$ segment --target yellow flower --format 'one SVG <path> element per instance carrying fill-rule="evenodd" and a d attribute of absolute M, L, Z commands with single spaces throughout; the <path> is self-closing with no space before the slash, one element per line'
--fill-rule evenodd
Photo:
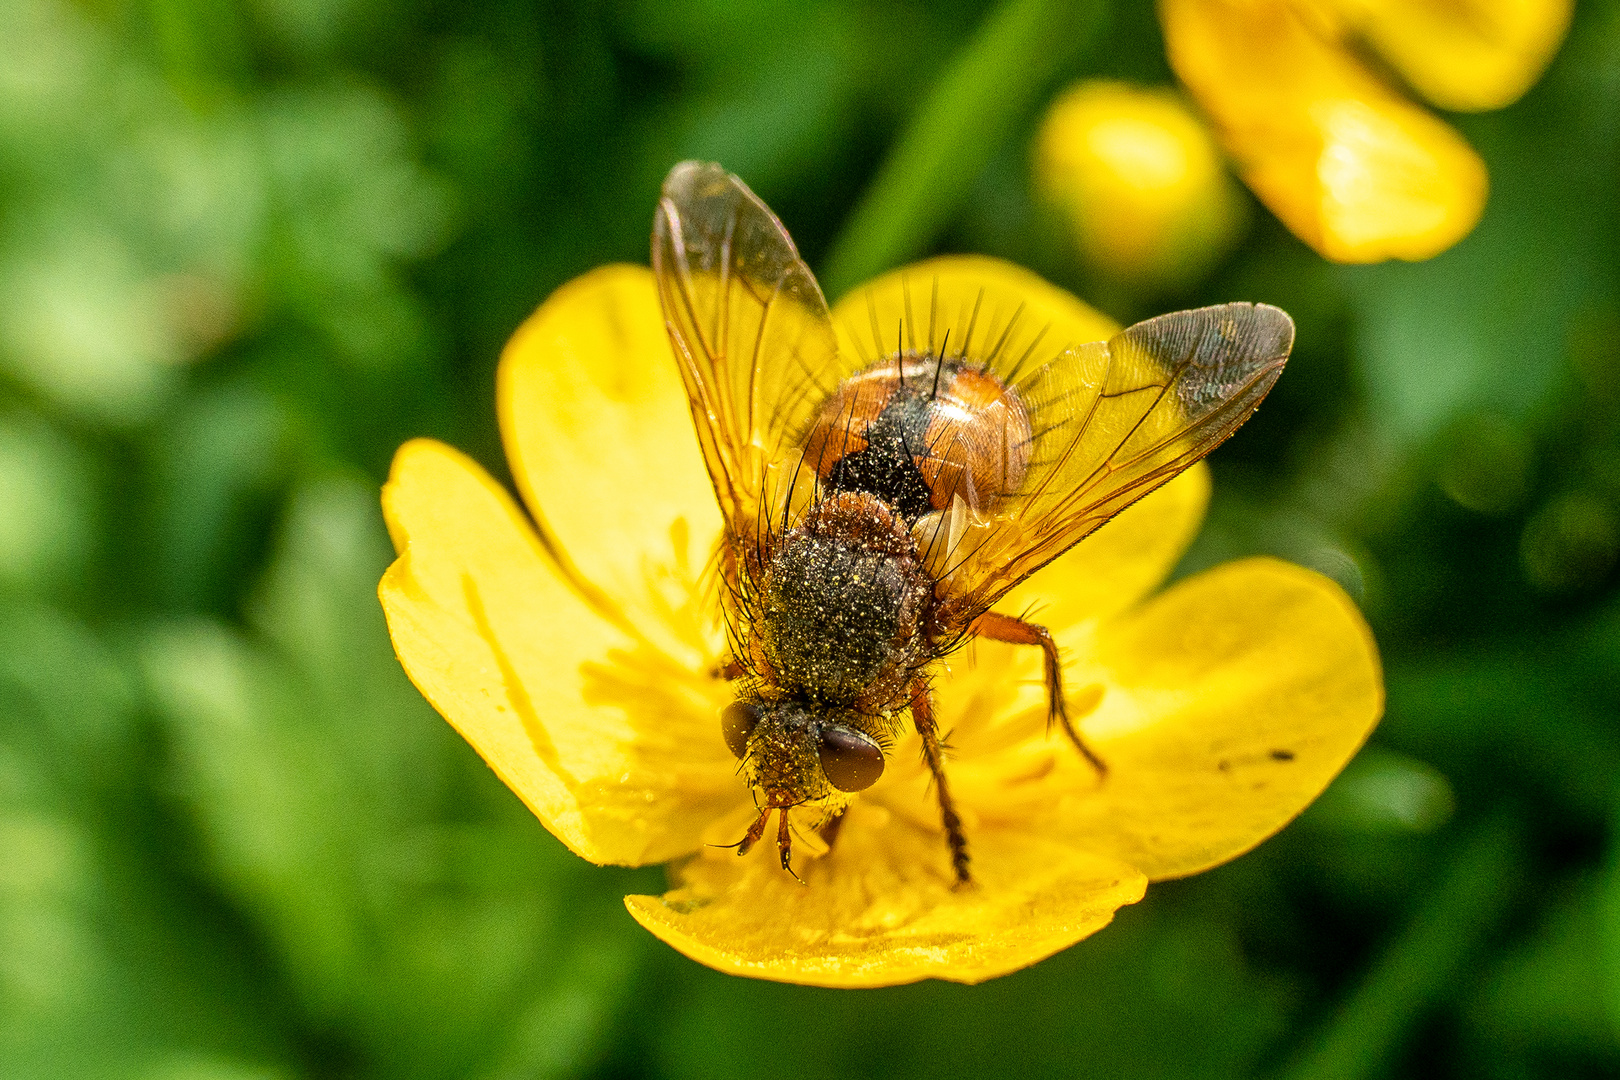
<path fill-rule="evenodd" d="M 1063 213 L 1086 260 L 1114 277 L 1153 285 L 1181 283 L 1199 273 L 1235 239 L 1243 211 L 1211 135 L 1174 93 L 1160 89 L 1139 89 L 1115 81 L 1095 80 L 1075 84 L 1053 101 L 1041 125 L 1035 143 L 1034 180 L 1040 194 Z"/>
<path fill-rule="evenodd" d="M 976 983 L 1033 963 L 1101 928 L 1152 881 L 1194 873 L 1245 852 L 1293 818 L 1347 762 L 1380 716 L 1383 689 L 1374 642 L 1353 603 L 1326 578 L 1272 559 L 1251 559 L 1206 572 L 1147 600 L 1197 530 L 1210 485 L 1201 464 L 1140 502 L 1004 598 L 1010 611 L 1036 606 L 1065 649 L 1067 684 L 1086 739 L 1111 767 L 1102 781 L 1061 736 L 1050 736 L 1037 649 L 980 640 L 952 658 L 935 685 L 940 726 L 951 734 L 950 780 L 973 848 L 973 884 L 958 888 L 915 733 L 897 743 L 881 781 L 858 794 L 830 851 L 804 817 L 793 852 L 803 885 L 782 870 L 773 844 L 759 844 L 746 858 L 713 846 L 738 841 L 755 812 L 717 720 L 733 691 L 713 673 L 724 655 L 709 564 L 721 522 L 693 432 L 650 270 L 611 265 L 563 286 L 518 330 L 500 361 L 497 403 L 508 459 L 531 518 L 498 483 L 457 450 L 423 439 L 400 448 L 383 501 L 398 556 L 379 587 L 397 653 L 416 685 L 558 838 L 586 860 L 632 865 L 671 860 L 672 892 L 625 900 L 641 925 L 689 956 L 723 971 L 805 984 L 876 987 L 930 977 Z M 1099 339 L 1115 329 L 1092 309 L 1026 271 L 988 258 L 943 258 L 908 270 L 948 293 L 970 282 L 1014 292 L 1062 338 Z M 896 323 L 899 292 L 891 275 L 834 307 L 835 326 Z"/>
<path fill-rule="evenodd" d="M 1488 183 L 1484 163 L 1455 130 L 1398 92 L 1363 61 L 1361 49 L 1373 50 L 1412 89 L 1440 107 L 1456 110 L 1497 109 L 1517 99 L 1541 74 L 1568 28 L 1571 0 L 1159 0 L 1160 15 L 1172 68 L 1210 117 L 1244 181 L 1288 228 L 1325 257 L 1342 262 L 1372 262 L 1390 258 L 1420 260 L 1436 255 L 1469 233 L 1483 210 Z"/>

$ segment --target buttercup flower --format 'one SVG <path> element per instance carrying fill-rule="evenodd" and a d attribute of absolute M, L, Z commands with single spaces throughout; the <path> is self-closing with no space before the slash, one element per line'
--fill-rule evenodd
<path fill-rule="evenodd" d="M 639 923 L 686 955 L 726 972 L 824 986 L 883 986 L 931 977 L 974 983 L 1026 966 L 1098 930 L 1153 881 L 1194 873 L 1244 853 L 1304 809 L 1353 754 L 1381 714 L 1382 684 L 1374 642 L 1353 603 L 1325 577 L 1272 559 L 1246 559 L 1194 577 L 1150 598 L 1197 529 L 1210 489 L 1201 464 L 1138 503 L 1005 597 L 1001 609 L 1039 612 L 1064 649 L 1070 710 L 1110 770 L 1102 779 L 1063 737 L 1049 732 L 1038 649 L 980 640 L 953 656 L 934 684 L 940 728 L 949 733 L 951 783 L 973 852 L 973 882 L 957 887 L 917 735 L 901 737 L 879 782 L 856 795 L 831 849 L 795 809 L 794 880 L 767 842 L 741 858 L 730 848 L 757 814 L 717 720 L 735 693 L 716 673 L 726 658 L 711 561 L 721 529 L 649 269 L 610 265 L 563 286 L 518 330 L 500 360 L 497 407 L 512 472 L 530 515 L 474 462 L 445 445 L 421 439 L 400 448 L 383 502 L 398 555 L 379 588 L 398 656 L 418 687 L 557 837 L 586 860 L 629 865 L 671 861 L 671 892 L 625 900 Z M 939 258 L 906 271 L 946 292 L 972 282 L 1013 294 L 1060 339 L 1098 340 L 1116 328 L 1076 299 L 1016 266 L 985 258 Z M 833 308 L 844 349 L 850 326 L 896 325 L 897 278 L 885 276 Z"/>
<path fill-rule="evenodd" d="M 1042 197 L 1061 212 L 1072 228 L 1078 248 L 1089 263 L 1118 278 L 1155 285 L 1177 283 L 1193 277 L 1230 246 L 1242 218 L 1242 208 L 1210 133 L 1172 91 L 1140 88 L 1109 80 L 1092 80 L 1072 85 L 1051 104 L 1036 136 L 1033 180 Z"/>
<path fill-rule="evenodd" d="M 1396 90 L 1360 58 L 1370 49 L 1411 89 L 1439 107 L 1462 111 L 1500 108 L 1519 98 L 1538 78 L 1562 39 L 1571 17 L 1571 0 L 1160 0 L 1160 15 L 1172 67 L 1209 116 L 1244 181 L 1292 232 L 1330 260 L 1355 263 L 1397 258 L 1417 261 L 1438 254 L 1469 233 L 1483 210 L 1488 185 L 1485 165 L 1455 130 Z"/>

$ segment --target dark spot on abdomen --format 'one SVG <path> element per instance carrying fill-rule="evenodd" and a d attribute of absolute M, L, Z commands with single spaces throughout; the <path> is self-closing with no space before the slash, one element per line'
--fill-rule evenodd
<path fill-rule="evenodd" d="M 823 484 L 831 493 L 862 492 L 876 496 L 907 521 L 912 521 L 932 510 L 930 489 L 917 463 L 917 456 L 926 453 L 929 401 L 913 392 L 902 391 L 896 394 L 873 422 L 864 429 L 865 447 L 844 455 L 825 470 Z"/>

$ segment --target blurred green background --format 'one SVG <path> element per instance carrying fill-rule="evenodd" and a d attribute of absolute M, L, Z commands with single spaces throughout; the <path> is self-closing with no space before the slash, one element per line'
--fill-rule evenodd
<path fill-rule="evenodd" d="M 359 0 L 0 0 L 0 1077 L 168 1080 L 781 1076 L 1578 1077 L 1620 1073 L 1620 2 L 1587 2 L 1541 84 L 1507 111 L 1453 119 L 1490 165 L 1492 200 L 1473 235 L 1430 263 L 1347 267 L 1324 263 L 1253 202 L 1243 243 L 1196 284 L 1168 294 L 1133 293 L 1080 268 L 1029 194 L 1029 140 L 1044 100 L 1082 75 L 1171 82 L 1149 3 L 696 0 L 688 5 Z M 1299 323 L 1297 354 L 1263 411 L 1215 458 L 1216 502 L 1183 571 L 1267 551 L 1333 575 L 1365 606 L 1388 664 L 1389 714 L 1368 748 L 1305 817 L 1253 854 L 1201 877 L 1156 887 L 1104 932 L 1046 963 L 975 989 L 933 983 L 876 992 L 821 991 L 727 978 L 682 958 L 633 925 L 619 897 L 661 888 L 661 871 L 596 869 L 566 853 L 418 696 L 394 661 L 373 590 L 390 554 L 376 499 L 394 447 L 415 434 L 446 438 L 506 477 L 493 417 L 493 363 L 506 336 L 553 287 L 602 262 L 643 260 L 658 181 L 683 156 L 722 161 L 771 203 L 835 293 L 870 263 L 947 250 L 992 252 L 1029 265 L 1123 318 L 1235 297 L 1281 304 Z M 877 182 L 889 199 L 844 230 L 898 139 L 912 165 Z M 1004 47 L 1054 19 L 1029 57 Z"/>

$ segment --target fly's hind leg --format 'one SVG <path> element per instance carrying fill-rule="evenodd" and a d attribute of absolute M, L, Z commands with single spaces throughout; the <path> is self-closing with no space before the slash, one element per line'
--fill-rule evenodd
<path fill-rule="evenodd" d="M 912 685 L 910 705 L 914 724 L 922 739 L 925 759 L 932 773 L 957 882 L 960 886 L 969 882 L 969 854 L 960 818 L 955 809 L 946 778 L 942 751 L 934 718 L 930 691 L 925 681 L 919 680 Z"/>
<path fill-rule="evenodd" d="M 1043 650 L 1045 679 L 1049 702 L 1049 723 L 1057 723 L 1081 755 L 1095 768 L 1099 775 L 1107 775 L 1107 766 L 1084 742 L 1070 718 L 1062 686 L 1061 662 L 1055 641 L 1048 628 L 993 611 L 980 615 L 971 626 L 971 631 L 988 639 L 1017 644 L 1038 645 Z"/>

